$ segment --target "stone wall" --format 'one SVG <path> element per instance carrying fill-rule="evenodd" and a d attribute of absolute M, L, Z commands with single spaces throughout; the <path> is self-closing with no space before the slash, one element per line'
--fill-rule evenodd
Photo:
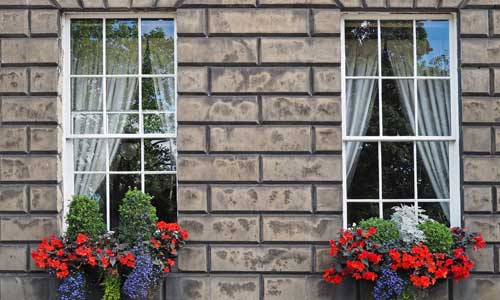
<path fill-rule="evenodd" d="M 29 257 L 29 249 L 43 236 L 60 229 L 61 193 L 61 104 L 58 92 L 60 49 L 60 14 L 65 11 L 126 11 L 139 9 L 176 11 L 178 38 L 178 138 L 179 220 L 191 233 L 190 244 L 180 253 L 179 272 L 170 275 L 161 290 L 161 299 L 310 299 L 366 299 L 366 288 L 349 281 L 338 287 L 322 283 L 320 273 L 329 260 L 327 240 L 336 236 L 342 220 L 340 63 L 340 19 L 342 11 L 456 12 L 459 20 L 463 135 L 464 226 L 483 232 L 490 246 L 473 257 L 477 260 L 474 276 L 466 282 L 439 285 L 429 299 L 496 299 L 500 291 L 500 202 L 497 188 L 500 184 L 500 141 L 500 28 L 500 0 L 157 0 L 0 0 L 0 229 L 0 300 L 54 299 L 53 281 L 35 268 Z"/>

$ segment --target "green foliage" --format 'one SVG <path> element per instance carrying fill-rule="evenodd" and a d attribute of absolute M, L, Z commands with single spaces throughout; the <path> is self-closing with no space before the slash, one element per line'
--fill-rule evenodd
<path fill-rule="evenodd" d="M 378 218 L 371 218 L 366 220 L 362 220 L 359 224 L 359 228 L 360 227 L 367 230 L 371 227 L 375 227 L 377 231 L 371 238 L 375 241 L 381 243 L 393 240 L 399 239 L 399 232 L 395 224 L 391 221 Z"/>
<path fill-rule="evenodd" d="M 147 235 L 155 231 L 156 225 L 158 219 L 156 215 L 156 208 L 151 203 L 153 197 L 134 188 L 126 193 L 119 208 L 120 221 L 119 232 L 121 241 L 133 244 L 144 235 Z"/>
<path fill-rule="evenodd" d="M 81 195 L 73 196 L 73 199 L 70 204 L 67 220 L 68 227 L 66 233 L 66 237 L 71 240 L 75 240 L 78 233 L 82 233 L 87 235 L 93 239 L 97 239 L 102 234 L 106 232 L 106 226 L 102 215 L 99 210 L 99 206 L 96 200 L 89 196 Z"/>
<path fill-rule="evenodd" d="M 104 292 L 104 294 L 102 300 L 120 300 L 121 298 L 120 290 L 121 286 L 121 280 L 119 276 L 115 276 L 110 274 L 106 274 L 106 275 L 101 285 L 102 285 Z"/>
<path fill-rule="evenodd" d="M 450 253 L 453 243 L 453 238 L 451 230 L 447 226 L 433 220 L 428 220 L 417 227 L 424 232 L 426 239 L 426 244 L 431 252 Z"/>

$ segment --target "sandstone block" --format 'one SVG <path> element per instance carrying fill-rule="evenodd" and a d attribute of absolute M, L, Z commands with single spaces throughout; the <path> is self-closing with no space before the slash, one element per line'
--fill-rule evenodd
<path fill-rule="evenodd" d="M 496 39 L 476 38 L 462 38 L 462 63 L 470 63 L 493 64 L 500 60 L 500 40 Z"/>
<path fill-rule="evenodd" d="M 27 76 L 27 72 L 26 68 L 2 68 L 0 71 L 0 93 L 21 93 L 26 94 L 28 87 Z"/>
<path fill-rule="evenodd" d="M 177 131 L 177 135 L 178 151 L 206 151 L 206 128 L 199 126 L 180 126 Z"/>
<path fill-rule="evenodd" d="M 56 127 L 32 127 L 30 130 L 30 142 L 31 140 L 30 149 L 32 151 L 58 151 L 60 148 L 60 144 L 61 144 L 59 136 L 60 136 L 60 130 Z"/>
<path fill-rule="evenodd" d="M 465 216 L 465 226 L 469 231 L 482 233 L 484 238 L 488 242 L 496 242 L 500 241 L 500 217 L 493 215 L 486 215 L 482 216 Z"/>
<path fill-rule="evenodd" d="M 299 97 L 277 96 L 268 97 L 263 97 L 262 105 L 263 113 L 263 119 L 266 121 L 283 121 L 306 122 L 341 122 L 341 102 L 339 97 Z"/>
<path fill-rule="evenodd" d="M 248 96 L 220 97 L 191 97 L 186 96 L 178 98 L 178 121 L 197 122 L 257 122 L 258 118 L 258 106 L 256 97 Z"/>
<path fill-rule="evenodd" d="M 309 68 L 287 68 L 277 67 L 255 68 L 234 68 L 214 68 L 212 71 L 212 91 L 223 93 L 238 93 L 245 92 L 249 93 L 264 92 L 271 92 L 304 93 L 309 92 Z"/>
<path fill-rule="evenodd" d="M 0 180 L 5 181 L 54 181 L 58 179 L 58 158 L 54 156 L 38 157 L 40 156 L 5 156 L 0 158 Z"/>
<path fill-rule="evenodd" d="M 458 300 L 480 299 L 483 300 L 493 300 L 498 299 L 498 295 L 500 294 L 500 278 L 496 278 L 484 275 L 473 275 L 467 280 L 459 281 L 454 284 L 454 290 L 453 299 Z"/>
<path fill-rule="evenodd" d="M 474 212 L 488 212 L 492 211 L 493 199 L 493 193 L 491 187 L 475 186 L 464 186 L 464 210 Z"/>
<path fill-rule="evenodd" d="M 438 0 L 417 0 L 416 3 L 416 7 L 419 8 L 436 8 L 438 4 Z"/>
<path fill-rule="evenodd" d="M 394 8 L 412 8 L 413 6 L 413 5 L 412 1 L 402 0 L 389 0 L 388 3 L 389 3 L 389 7 Z"/>
<path fill-rule="evenodd" d="M 3 272 L 16 271 L 27 271 L 27 266 L 26 255 L 27 247 L 24 245 L 0 245 L 0 268 Z"/>
<path fill-rule="evenodd" d="M 464 152 L 484 152 L 491 153 L 491 131 L 490 127 L 463 127 L 463 134 Z"/>
<path fill-rule="evenodd" d="M 195 185 L 191 186 L 187 185 L 178 185 L 178 196 L 177 207 L 179 211 L 207 211 L 207 193 L 206 186 L 200 185 Z"/>
<path fill-rule="evenodd" d="M 177 12 L 177 17 L 176 21 L 177 29 L 178 33 L 183 34 L 183 33 L 194 34 L 202 34 L 206 32 L 206 27 L 205 29 L 206 21 L 205 10 L 201 9 L 178 9 Z"/>
<path fill-rule="evenodd" d="M 259 242 L 259 218 L 257 217 L 234 216 L 230 217 L 208 216 L 200 216 L 192 217 L 184 215 L 184 216 L 179 217 L 179 224 L 188 231 L 190 235 L 190 241 L 228 241 Z"/>
<path fill-rule="evenodd" d="M 326 67 L 313 67 L 314 75 L 314 93 L 336 93 L 341 91 L 341 75 L 340 68 L 332 67 L 334 68 Z"/>
<path fill-rule="evenodd" d="M 384 0 L 365 0 L 367 7 L 372 8 L 376 7 L 377 8 L 385 7 L 386 5 L 386 1 Z M 354 2 L 358 0 L 356 0 L 351 0 L 351 2 Z"/>
<path fill-rule="evenodd" d="M 280 276 L 273 276 L 269 275 L 264 277 L 264 295 L 265 299 L 274 300 L 300 299 L 323 300 L 335 299 L 352 300 L 356 299 L 354 289 L 349 289 L 355 286 L 352 284 L 344 284 L 338 286 L 327 283 L 319 276 L 288 277 Z M 344 291 L 342 294 L 339 291 L 341 287 Z"/>
<path fill-rule="evenodd" d="M 178 38 L 178 61 L 182 63 L 257 63 L 257 40 L 253 38 Z"/>
<path fill-rule="evenodd" d="M 31 34 L 59 34 L 59 14 L 57 10 L 31 10 Z"/>
<path fill-rule="evenodd" d="M 25 127 L 0 127 L 0 137 L 3 137 L 0 140 L 0 151 L 6 152 L 15 151 L 22 151 L 27 152 L 27 135 Z"/>
<path fill-rule="evenodd" d="M 55 38 L 35 38 L 31 39 L 3 39 L 1 42 L 2 58 L 1 60 L 3 64 L 16 63 L 16 64 L 37 63 L 57 63 L 59 58 L 59 49 L 58 40 Z"/>
<path fill-rule="evenodd" d="M 310 187 L 302 186 L 298 187 L 294 186 L 274 186 L 267 186 L 214 186 L 211 188 L 212 210 L 217 211 L 307 211 L 311 211 L 311 191 Z"/>
<path fill-rule="evenodd" d="M 35 67 L 37 68 L 31 68 L 30 92 L 35 93 L 57 93 L 58 89 L 58 71 L 57 67 Z"/>
<path fill-rule="evenodd" d="M 487 181 L 500 181 L 500 158 L 488 157 L 471 156 L 464 158 L 464 181 L 476 182 Z"/>
<path fill-rule="evenodd" d="M 494 272 L 494 247 L 489 247 L 491 246 L 475 251 L 468 251 L 467 253 L 472 261 L 474 261 L 474 266 L 472 271 L 479 272 Z"/>
<path fill-rule="evenodd" d="M 58 98 L 50 97 L 3 97 L 1 115 L 3 122 L 17 122 L 21 123 L 30 122 L 58 122 L 59 104 Z"/>
<path fill-rule="evenodd" d="M 313 34 L 332 34 L 340 32 L 340 10 L 334 9 L 313 9 Z"/>
<path fill-rule="evenodd" d="M 460 34 L 478 34 L 487 35 L 489 30 L 488 25 L 488 10 L 466 9 L 462 9 L 460 15 Z"/>
<path fill-rule="evenodd" d="M 261 44 L 262 62 L 267 63 L 340 63 L 340 39 L 336 37 L 321 38 L 263 38 Z"/>
<path fill-rule="evenodd" d="M 203 67 L 179 67 L 177 76 L 178 82 L 178 92 L 183 93 L 206 93 L 208 90 L 208 72 L 207 68 Z"/>
<path fill-rule="evenodd" d="M 0 31 L 4 34 L 23 35 L 27 36 L 29 31 L 28 18 L 28 10 L 24 10 L 18 9 L 20 10 L 0 10 Z"/>
<path fill-rule="evenodd" d="M 210 278 L 211 295 L 213 299 L 228 300 L 238 299 L 253 300 L 260 300 L 259 296 L 260 292 L 259 287 L 259 278 L 256 274 L 255 276 L 246 276 L 242 277 L 238 276 L 215 276 Z"/>
<path fill-rule="evenodd" d="M 27 202 L 27 189 L 24 185 L 17 186 L 19 185 L 0 185 L 0 211 L 13 212 L 27 212 L 28 207 Z"/>
<path fill-rule="evenodd" d="M 318 156 L 267 156 L 263 157 L 263 179 L 266 181 L 341 181 L 341 158 L 338 156 Z"/>
<path fill-rule="evenodd" d="M 496 98 L 477 98 L 463 97 L 463 122 L 496 122 L 500 121 L 500 99 Z"/>
<path fill-rule="evenodd" d="M 178 163 L 178 171 L 177 176 L 179 181 L 257 181 L 259 176 L 259 166 L 257 157 L 253 156 L 192 156 L 185 155 L 179 156 Z"/>
<path fill-rule="evenodd" d="M 56 281 L 46 276 L 42 277 L 29 277 L 13 276 L 0 277 L 0 298 L 5 300 L 22 299 L 38 299 L 42 300 L 49 299 L 57 299 L 57 288 Z"/>
<path fill-rule="evenodd" d="M 342 136 L 341 127 L 315 127 L 315 147 L 316 151 L 342 151 Z"/>
<path fill-rule="evenodd" d="M 282 216 L 276 217 L 272 216 L 266 217 L 263 217 L 263 239 L 266 241 L 294 241 L 298 242 L 302 241 L 315 242 L 327 241 L 336 238 L 342 226 L 342 221 L 340 216 L 323 217 L 297 216 Z"/>
<path fill-rule="evenodd" d="M 185 246 L 179 253 L 178 262 L 178 266 L 180 271 L 194 271 L 207 272 L 207 251 L 206 246 Z"/>
<path fill-rule="evenodd" d="M 248 152 L 271 151 L 281 152 L 284 151 L 311 151 L 311 129 L 308 127 L 276 127 L 214 127 L 210 128 L 210 151 L 244 151 Z"/>
<path fill-rule="evenodd" d="M 169 280 L 166 280 L 166 290 L 168 291 L 166 294 L 166 300 L 194 299 L 199 300 L 210 300 L 210 294 L 209 277 L 201 276 L 189 276 L 184 274 L 183 276 L 169 276 Z"/>
<path fill-rule="evenodd" d="M 489 68 L 462 68 L 462 92 L 467 93 L 489 93 L 490 86 L 489 83 L 490 82 L 489 77 Z"/>
<path fill-rule="evenodd" d="M 338 185 L 324 186 L 316 186 L 316 211 L 321 212 L 342 211 L 342 186 Z"/>
<path fill-rule="evenodd" d="M 211 264 L 213 271 L 253 272 L 307 272 L 311 271 L 311 251 L 310 247 L 306 246 L 270 247 L 272 246 L 258 247 L 218 246 L 212 247 Z"/>
<path fill-rule="evenodd" d="M 0 220 L 1 236 L 1 241 L 37 241 L 51 234 L 57 235 L 59 228 L 59 221 L 54 217 L 5 217 Z"/>
<path fill-rule="evenodd" d="M 49 211 L 53 212 L 60 211 L 61 206 L 62 202 L 62 193 L 60 189 L 57 185 L 33 185 L 30 189 L 30 204 L 31 211 Z"/>

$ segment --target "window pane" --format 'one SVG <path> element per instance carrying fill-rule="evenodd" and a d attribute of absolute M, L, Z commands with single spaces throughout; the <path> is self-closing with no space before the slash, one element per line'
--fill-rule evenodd
<path fill-rule="evenodd" d="M 377 80 L 359 79 L 353 80 L 346 80 L 347 108 L 347 136 L 379 136 L 379 116 L 378 93 L 378 87 Z"/>
<path fill-rule="evenodd" d="M 74 134 L 103 134 L 103 114 L 93 114 L 85 113 L 87 114 L 79 113 L 72 113 L 73 131 Z"/>
<path fill-rule="evenodd" d="M 98 201 L 101 211 L 103 212 L 105 211 L 106 193 L 106 178 L 105 174 L 76 174 L 74 178 L 74 195 L 86 195 L 90 196 Z"/>
<path fill-rule="evenodd" d="M 424 136 L 451 136 L 451 114 L 450 85 L 449 80 L 427 79 L 425 80 L 417 80 L 418 96 L 418 119 L 419 135 Z"/>
<path fill-rule="evenodd" d="M 403 136 L 414 135 L 415 122 L 414 111 L 415 106 L 414 101 L 414 80 L 399 80 L 382 80 L 382 99 L 383 119 L 384 135 L 391 136 Z"/>
<path fill-rule="evenodd" d="M 107 78 L 107 111 L 135 111 L 139 109 L 138 78 Z"/>
<path fill-rule="evenodd" d="M 139 114 L 117 114 L 108 114 L 108 133 L 113 134 L 135 134 L 139 132 Z"/>
<path fill-rule="evenodd" d="M 382 194 L 384 199 L 414 199 L 414 164 L 413 143 L 382 143 Z"/>
<path fill-rule="evenodd" d="M 71 78 L 71 107 L 72 111 L 103 111 L 102 88 L 102 80 L 99 78 Z"/>
<path fill-rule="evenodd" d="M 141 183 L 140 175 L 118 174 L 109 174 L 110 186 L 110 212 L 111 218 L 110 222 L 111 226 L 111 230 L 115 230 L 119 224 L 119 207 L 125 194 L 129 189 L 136 188 L 140 189 Z"/>
<path fill-rule="evenodd" d="M 430 20 L 426 21 L 417 21 L 416 25 L 417 41 L 418 74 L 421 76 L 445 76 L 449 75 L 449 25 L 447 20 Z"/>
<path fill-rule="evenodd" d="M 378 143 L 370 143 L 350 142 L 346 144 L 346 160 L 348 192 L 346 196 L 350 199 L 378 199 L 379 197 L 378 162 Z"/>
<path fill-rule="evenodd" d="M 138 19 L 133 19 L 129 20 L 123 19 L 108 19 L 106 22 L 106 62 L 107 74 L 138 74 Z"/>
<path fill-rule="evenodd" d="M 109 153 L 110 171 L 141 171 L 141 154 L 140 156 L 141 147 L 140 140 L 109 139 Z"/>
<path fill-rule="evenodd" d="M 71 74 L 85 75 L 98 74 L 102 74 L 102 69 L 103 39 L 102 35 L 103 29 L 102 20 L 84 19 L 86 20 L 71 20 Z"/>
<path fill-rule="evenodd" d="M 158 19 L 156 20 L 142 20 L 141 24 L 142 40 L 143 74 L 172 74 L 174 71 L 174 23 L 172 20 Z"/>
<path fill-rule="evenodd" d="M 73 143 L 74 165 L 74 171 L 106 171 L 106 139 L 75 139 Z"/>
<path fill-rule="evenodd" d="M 414 72 L 413 53 L 413 21 L 381 21 L 381 40 L 383 54 L 382 57 L 382 75 L 387 76 L 413 76 Z"/>
<path fill-rule="evenodd" d="M 425 214 L 426 214 L 431 218 L 443 224 L 450 226 L 450 222 L 449 220 L 450 216 L 449 207 L 449 203 L 445 202 L 419 202 L 419 206 L 426 211 Z"/>
<path fill-rule="evenodd" d="M 449 199 L 449 144 L 446 142 L 417 142 L 417 162 L 418 184 L 418 197 L 421 199 Z"/>
<path fill-rule="evenodd" d="M 152 110 L 171 111 L 175 111 L 175 93 L 174 78 L 142 78 L 142 102 L 143 110 Z"/>
<path fill-rule="evenodd" d="M 144 139 L 144 149 L 145 171 L 176 171 L 176 140 L 174 139 L 161 140 L 155 139 Z"/>
<path fill-rule="evenodd" d="M 374 76 L 378 75 L 378 50 L 377 37 L 378 33 L 377 26 L 377 21 L 345 21 L 346 73 L 347 76 Z"/>
<path fill-rule="evenodd" d="M 374 217 L 379 217 L 379 203 L 354 203 L 350 202 L 352 203 L 347 203 L 347 219 L 348 225 L 355 223 L 359 224 L 360 221 Z"/>
<path fill-rule="evenodd" d="M 175 114 L 144 114 L 144 133 L 148 134 L 159 133 L 168 133 L 175 134 Z"/>
<path fill-rule="evenodd" d="M 160 220 L 164 220 L 170 222 L 174 222 L 177 220 L 176 209 L 176 176 L 173 174 L 162 174 L 158 175 L 145 175 L 145 191 L 149 194 L 154 197 L 152 202 L 155 207 L 157 211 L 157 215 Z"/>

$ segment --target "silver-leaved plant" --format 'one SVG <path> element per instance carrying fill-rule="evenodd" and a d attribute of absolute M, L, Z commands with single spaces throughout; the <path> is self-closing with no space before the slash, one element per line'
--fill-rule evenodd
<path fill-rule="evenodd" d="M 421 242 L 425 242 L 425 234 L 418 227 L 419 224 L 423 223 L 429 219 L 424 210 L 418 207 L 402 205 L 393 207 L 394 212 L 391 217 L 391 219 L 396 225 L 399 231 L 401 240 L 405 243 L 409 245 L 417 244 Z"/>

